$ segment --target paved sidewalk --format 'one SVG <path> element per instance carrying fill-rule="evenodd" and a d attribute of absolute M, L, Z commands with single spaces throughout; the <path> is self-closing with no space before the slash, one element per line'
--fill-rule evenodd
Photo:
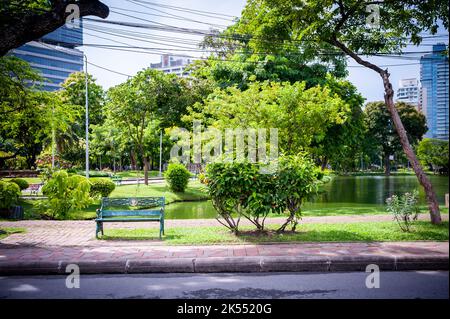
<path fill-rule="evenodd" d="M 6 244 L 22 246 L 22 245 L 57 246 L 97 246 L 118 245 L 117 241 L 112 242 L 100 241 L 95 239 L 95 224 L 92 220 L 84 221 L 55 221 L 33 220 L 0 222 L 0 227 L 12 227 L 25 228 L 27 232 L 21 233 L 13 234 L 2 240 L 0 240 L 0 244 Z M 341 223 L 364 222 L 392 221 L 392 215 L 368 215 L 362 216 L 355 215 L 351 216 L 335 216 L 313 217 L 304 217 L 300 224 L 313 223 Z M 223 227 L 214 219 L 192 219 L 188 220 L 165 220 L 166 228 L 185 227 L 218 226 Z M 131 229 L 140 228 L 158 228 L 160 224 L 142 222 L 144 223 L 109 223 L 104 227 L 109 228 Z M 285 218 L 270 218 L 266 220 L 266 224 L 280 224 L 285 221 Z M 146 240 L 138 244 L 151 246 L 164 244 L 164 242 Z M 423 214 L 418 218 L 421 220 L 429 220 L 429 215 Z M 247 220 L 242 220 L 240 225 L 251 225 Z M 442 214 L 443 220 L 448 220 L 449 214 Z M 137 245 L 136 240 L 128 245 Z M 122 244 L 126 245 L 127 241 Z"/>
<path fill-rule="evenodd" d="M 346 271 L 364 270 L 368 264 L 376 264 L 386 270 L 448 269 L 449 253 L 448 242 L 384 242 L 362 243 L 313 243 L 192 246 L 166 246 L 162 241 L 99 241 L 94 238 L 94 221 L 21 221 L 17 222 L 0 222 L 0 227 L 26 227 L 27 233 L 11 235 L 0 241 L 0 274 L 61 274 L 65 272 L 65 265 L 72 263 L 78 264 L 82 273 L 194 272 L 250 272 L 273 271 Z M 304 218 L 303 223 L 322 222 L 351 222 L 391 220 L 391 216 L 374 215 L 372 216 L 349 216 L 315 217 Z M 167 227 L 194 227 L 206 225 L 218 225 L 216 220 L 167 220 Z M 130 228 L 156 227 L 154 223 L 131 224 L 111 223 L 107 227 Z M 279 219 L 270 219 L 271 223 L 280 223 Z"/>
<path fill-rule="evenodd" d="M 279 271 L 312 271 L 316 272 L 365 270 L 367 265 L 376 264 L 383 270 L 430 270 L 441 269 L 448 270 L 448 242 L 378 242 L 376 243 L 311 243 L 259 245 L 195 246 L 141 246 L 137 244 L 133 246 L 108 246 L 94 247 L 90 246 L 56 247 L 16 247 L 5 244 L 0 245 L 0 274 L 64 274 L 67 264 L 78 264 L 82 273 L 138 273 L 161 272 L 256 272 Z"/>

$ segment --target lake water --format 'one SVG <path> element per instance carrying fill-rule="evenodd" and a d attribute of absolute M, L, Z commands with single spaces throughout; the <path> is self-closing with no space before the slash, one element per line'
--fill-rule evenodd
<path fill-rule="evenodd" d="M 303 205 L 303 210 L 306 215 L 319 215 L 328 213 L 345 214 L 349 212 L 349 208 L 365 213 L 371 213 L 383 211 L 385 208 L 385 199 L 393 194 L 400 194 L 418 189 L 419 191 L 420 205 L 426 205 L 424 193 L 415 176 L 410 176 L 392 176 L 388 177 L 382 176 L 339 176 L 335 177 L 321 188 L 320 194 L 313 199 Z M 166 206 L 166 219 L 185 219 L 216 218 L 216 213 L 210 201 L 203 201 L 199 202 L 186 202 L 174 203 Z M 437 194 L 440 204 L 444 204 L 444 195 L 449 192 L 449 181 L 448 177 L 438 176 L 429 176 Z"/>

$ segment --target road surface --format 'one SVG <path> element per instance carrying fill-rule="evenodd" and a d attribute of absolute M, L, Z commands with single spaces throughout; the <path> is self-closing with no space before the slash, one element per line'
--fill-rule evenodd
<path fill-rule="evenodd" d="M 79 282 L 79 288 L 66 288 L 66 276 L 24 276 L 0 277 L 0 299 L 11 298 L 141 298 L 181 298 L 185 299 L 208 298 L 230 299 L 235 298 L 288 298 L 386 298 L 390 299 L 401 298 L 449 298 L 448 271 L 416 271 L 414 272 L 381 272 L 379 279 L 379 288 L 367 289 L 366 284 L 366 279 L 369 274 L 362 272 L 340 273 L 295 273 L 223 274 L 153 274 L 131 275 L 81 275 Z M 76 285 L 76 280 L 68 280 L 70 285 Z"/>

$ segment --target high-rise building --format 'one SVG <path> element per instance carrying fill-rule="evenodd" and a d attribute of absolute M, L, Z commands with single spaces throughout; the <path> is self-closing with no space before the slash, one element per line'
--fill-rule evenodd
<path fill-rule="evenodd" d="M 443 139 L 448 140 L 449 136 L 449 67 L 448 58 L 444 53 L 447 45 L 444 44 L 433 45 L 433 53 L 422 56 L 420 61 L 421 83 L 422 84 L 420 110 L 426 115 L 428 130 L 424 137 Z"/>
<path fill-rule="evenodd" d="M 32 68 L 38 71 L 43 78 L 41 85 L 42 90 L 53 91 L 60 89 L 62 84 L 71 73 L 78 72 L 83 70 L 83 52 L 75 48 L 83 44 L 83 38 L 82 27 L 70 29 L 64 26 L 56 30 L 35 41 L 32 41 L 22 46 L 11 51 L 11 54 L 20 58 L 28 62 Z"/>
<path fill-rule="evenodd" d="M 163 54 L 165 55 L 161 55 L 161 63 L 151 63 L 150 68 L 159 70 L 165 73 L 171 73 L 181 77 L 186 77 L 190 75 L 190 72 L 186 71 L 186 67 L 193 62 L 193 59 L 180 56 L 176 56 L 168 54 Z"/>
<path fill-rule="evenodd" d="M 399 82 L 399 87 L 397 91 L 397 101 L 408 103 L 418 107 L 419 103 L 419 93 L 420 95 L 419 83 L 418 79 L 414 78 L 411 78 L 407 79 L 401 79 Z"/>

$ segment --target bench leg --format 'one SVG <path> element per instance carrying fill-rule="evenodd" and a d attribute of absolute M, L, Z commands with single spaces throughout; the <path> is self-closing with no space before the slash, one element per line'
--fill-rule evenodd
<path fill-rule="evenodd" d="M 99 222 L 97 222 L 96 225 L 96 237 L 98 240 L 98 233 L 101 232 L 103 237 L 104 234 L 103 231 L 103 223 Z"/>

